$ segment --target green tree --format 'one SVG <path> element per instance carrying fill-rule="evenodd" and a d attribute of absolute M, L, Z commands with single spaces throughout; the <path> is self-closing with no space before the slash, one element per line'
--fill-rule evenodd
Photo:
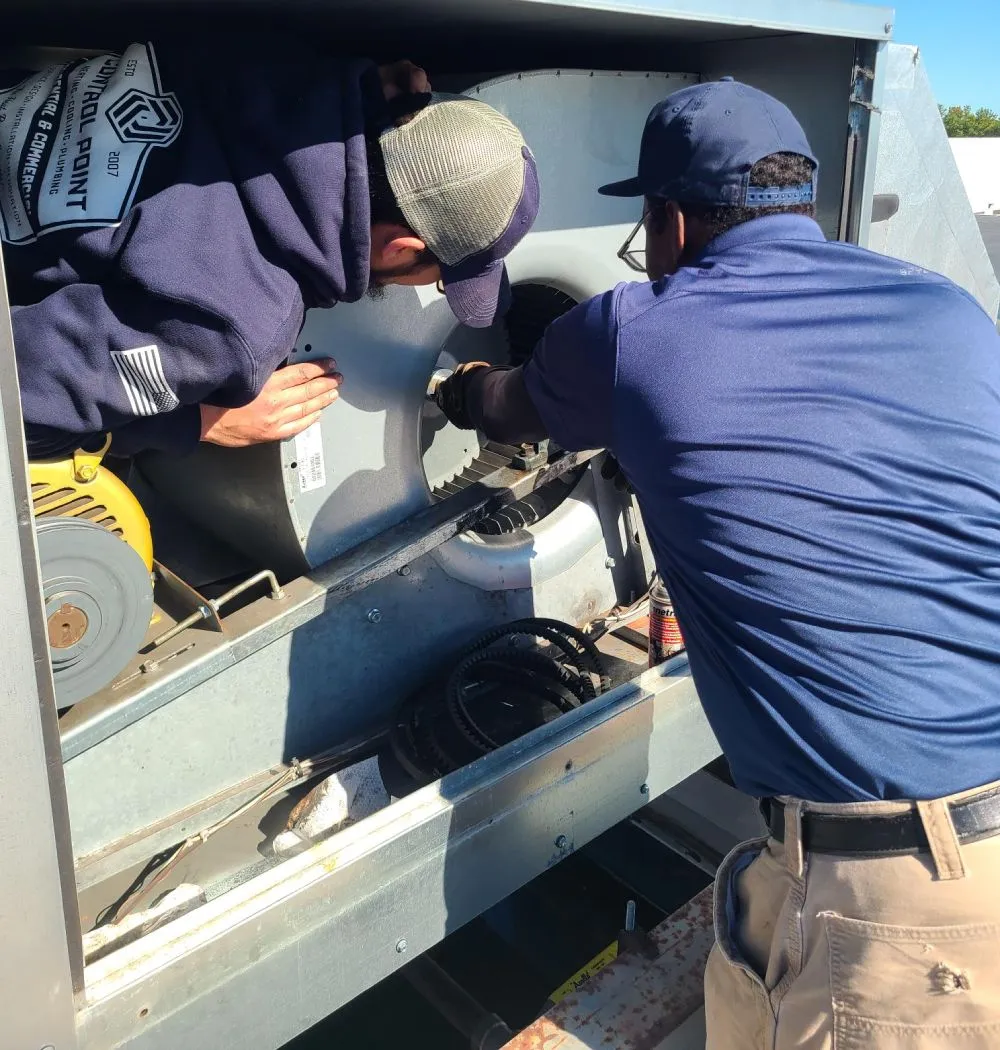
<path fill-rule="evenodd" d="M 950 107 L 938 106 L 949 137 L 987 137 L 1000 136 L 1000 115 L 984 106 L 974 111 L 967 105 Z"/>

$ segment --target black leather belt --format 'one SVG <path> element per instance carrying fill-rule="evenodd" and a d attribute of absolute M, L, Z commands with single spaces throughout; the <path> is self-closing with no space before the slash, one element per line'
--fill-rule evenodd
<path fill-rule="evenodd" d="M 919 814 L 915 809 L 894 816 L 838 815 L 802 809 L 802 834 L 804 851 L 811 852 L 871 857 L 929 851 L 929 845 Z M 949 805 L 952 818 L 960 844 L 974 842 L 1000 833 L 1000 787 Z M 784 841 L 784 806 L 778 799 L 766 798 L 760 801 L 760 808 L 772 836 L 779 841 Z"/>

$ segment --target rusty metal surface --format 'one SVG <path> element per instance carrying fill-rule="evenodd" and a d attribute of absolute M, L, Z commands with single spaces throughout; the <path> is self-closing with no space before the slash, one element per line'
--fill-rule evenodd
<path fill-rule="evenodd" d="M 657 949 L 657 958 L 651 961 L 635 955 L 623 954 L 508 1043 L 503 1050 L 653 1050 L 703 1004 L 703 972 L 714 937 L 712 921 L 712 890 L 709 886 L 653 930 L 650 936 Z"/>
<path fill-rule="evenodd" d="M 75 606 L 65 602 L 47 618 L 47 630 L 50 647 L 59 649 L 68 648 L 78 643 L 87 631 L 89 619 L 84 611 Z"/>

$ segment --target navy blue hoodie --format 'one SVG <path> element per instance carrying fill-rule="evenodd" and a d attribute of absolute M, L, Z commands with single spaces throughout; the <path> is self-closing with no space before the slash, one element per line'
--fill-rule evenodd
<path fill-rule="evenodd" d="M 34 458 L 65 453 L 89 435 L 113 431 L 113 450 L 121 454 L 152 448 L 183 452 L 200 440 L 200 402 L 229 407 L 247 404 L 293 348 L 307 308 L 357 300 L 367 290 L 371 225 L 364 127 L 384 106 L 377 69 L 371 62 L 332 59 L 287 42 L 236 54 L 192 46 L 135 44 L 124 52 L 3 78 L 10 87 L 0 91 L 0 217 L 29 454 Z"/>

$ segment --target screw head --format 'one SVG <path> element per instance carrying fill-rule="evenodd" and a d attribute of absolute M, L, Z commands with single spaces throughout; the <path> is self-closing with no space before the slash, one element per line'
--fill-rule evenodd
<path fill-rule="evenodd" d="M 608 556 L 605 561 L 605 567 L 612 570 L 616 565 L 616 558 Z"/>
<path fill-rule="evenodd" d="M 648 784 L 644 783 L 640 787 L 640 793 L 644 795 L 649 795 L 649 788 Z"/>
<path fill-rule="evenodd" d="M 398 571 L 398 575 L 405 577 L 411 575 L 411 568 L 407 565 L 403 565 Z"/>
<path fill-rule="evenodd" d="M 559 835 L 555 841 L 555 845 L 557 849 L 562 850 L 566 848 L 568 844 L 568 838 L 564 835 Z"/>
<path fill-rule="evenodd" d="M 382 618 L 382 612 L 376 608 L 369 611 L 367 615 L 368 621 L 373 624 L 377 624 L 381 622 Z"/>
<path fill-rule="evenodd" d="M 403 954 L 407 952 L 408 946 L 406 939 L 402 938 L 396 942 L 395 949 L 398 954 Z"/>

